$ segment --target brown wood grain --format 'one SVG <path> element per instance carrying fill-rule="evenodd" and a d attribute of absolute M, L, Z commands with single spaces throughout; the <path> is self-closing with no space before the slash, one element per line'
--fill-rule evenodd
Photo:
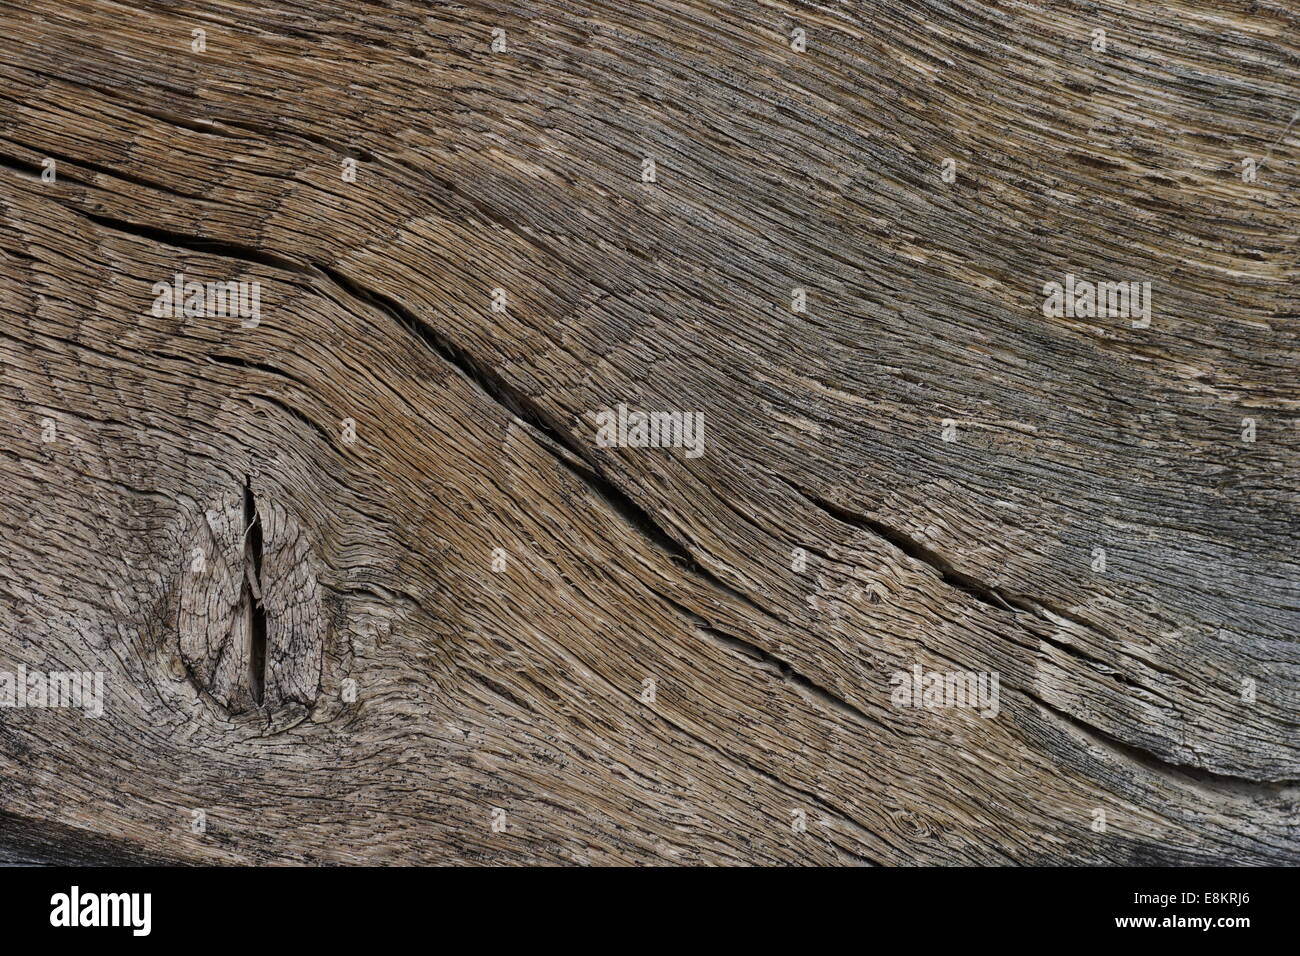
<path fill-rule="evenodd" d="M 563 3 L 128 3 L 27 1 L 0 8 L 0 670 L 103 672 L 105 710 L 0 707 L 0 860 L 118 859 L 220 863 L 772 864 L 1295 863 L 1300 849 L 1299 337 L 1300 5 L 1284 3 Z M 703 414 L 703 450 L 600 446 L 597 414 L 618 407 Z M 1151 319 L 1044 314 L 1045 282 L 1150 282 Z M 895 674 L 996 674 L 998 711 L 898 706 Z M 155 283 L 257 282 L 260 318 L 157 313 Z"/>

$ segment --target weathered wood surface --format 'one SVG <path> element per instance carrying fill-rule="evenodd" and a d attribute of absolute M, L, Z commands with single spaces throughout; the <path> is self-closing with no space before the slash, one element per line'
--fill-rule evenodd
<path fill-rule="evenodd" d="M 0 860 L 120 859 L 219 862 L 726 863 L 1286 863 L 1299 856 L 1299 249 L 1300 4 L 1256 3 L 513 3 L 132 3 L 32 0 L 0 7 L 0 667 L 104 672 L 104 716 L 67 709 L 0 709 Z M 705 452 L 597 446 L 594 413 L 615 406 L 705 413 Z M 1068 275 L 1151 282 L 1152 322 L 1044 315 L 1043 285 Z M 914 668 L 999 674 L 1000 712 L 895 707 L 890 676 Z M 189 278 L 260 282 L 261 320 L 154 315 L 153 283 Z"/>

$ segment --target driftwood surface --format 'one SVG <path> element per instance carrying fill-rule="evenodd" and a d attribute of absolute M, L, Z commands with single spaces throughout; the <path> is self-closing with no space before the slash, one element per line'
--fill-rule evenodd
<path fill-rule="evenodd" d="M 611 2 L 18 2 L 0 8 L 0 669 L 103 672 L 103 716 L 71 708 L 0 708 L 0 860 L 309 863 L 775 864 L 1284 863 L 1299 859 L 1300 345 L 1300 5 L 1295 2 Z M 703 413 L 704 450 L 600 446 L 596 413 L 618 407 Z M 1045 314 L 1043 284 L 1070 276 L 1151 283 L 1151 320 Z M 261 320 L 156 313 L 154 286 L 174 277 L 259 283 Z M 999 712 L 897 705 L 894 674 L 998 674 Z"/>

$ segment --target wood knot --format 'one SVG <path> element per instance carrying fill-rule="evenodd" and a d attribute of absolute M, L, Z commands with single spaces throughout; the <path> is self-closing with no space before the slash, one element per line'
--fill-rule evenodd
<path fill-rule="evenodd" d="M 901 809 L 896 809 L 888 811 L 892 823 L 895 829 L 904 836 L 914 839 L 922 839 L 932 837 L 933 831 L 928 821 L 923 817 L 909 810 Z"/>
<path fill-rule="evenodd" d="M 258 710 L 273 710 L 294 702 L 310 707 L 319 694 L 325 629 L 313 559 L 307 538 L 291 514 L 274 500 L 256 495 L 251 477 L 242 488 L 219 493 L 210 508 L 194 522 L 188 564 L 182 577 L 178 622 L 180 658 L 196 685 L 232 714 Z"/>

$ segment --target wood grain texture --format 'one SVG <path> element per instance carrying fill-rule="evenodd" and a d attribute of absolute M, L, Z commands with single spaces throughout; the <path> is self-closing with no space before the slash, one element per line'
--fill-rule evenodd
<path fill-rule="evenodd" d="M 218 863 L 770 864 L 1293 863 L 1300 859 L 1300 487 L 1300 256 L 1300 7 L 1294 2 L 567 3 L 194 3 L 25 0 L 0 6 L 0 667 L 105 673 L 104 716 L 67 708 L 0 708 L 0 860 L 130 859 Z M 618 406 L 704 414 L 705 452 L 598 445 L 596 414 Z M 1044 284 L 1070 276 L 1151 283 L 1151 321 L 1044 314 Z M 891 679 L 914 669 L 998 675 L 999 713 L 896 706 Z M 154 286 L 179 274 L 200 282 L 258 282 L 261 319 L 157 313 Z"/>

